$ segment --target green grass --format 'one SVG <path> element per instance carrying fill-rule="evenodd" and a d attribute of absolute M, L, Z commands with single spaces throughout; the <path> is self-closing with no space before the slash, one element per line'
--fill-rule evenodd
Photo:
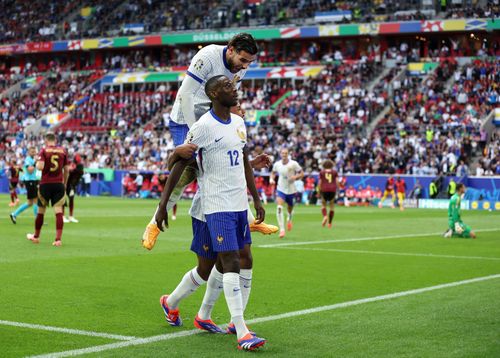
<path fill-rule="evenodd" d="M 181 202 L 177 219 L 150 253 L 141 247 L 139 238 L 157 202 L 114 198 L 76 198 L 75 216 L 81 221 L 77 224 L 65 224 L 62 248 L 51 247 L 55 232 L 54 215 L 49 208 L 39 245 L 32 245 L 24 236 L 33 230 L 33 213 L 28 209 L 13 226 L 9 219 L 8 197 L 0 195 L 0 320 L 28 323 L 144 338 L 193 329 L 192 322 L 204 294 L 204 287 L 182 303 L 181 312 L 185 325 L 181 328 L 170 327 L 165 322 L 158 301 L 160 296 L 173 290 L 186 271 L 197 265 L 195 257 L 190 251 L 191 227 L 187 214 L 188 202 Z M 368 208 L 337 208 L 334 229 L 321 228 L 320 208 L 300 206 L 295 211 L 294 229 L 283 239 L 253 235 L 254 275 L 252 293 L 245 317 L 252 319 L 479 277 L 500 274 L 500 213 L 479 211 L 463 212 L 464 221 L 478 231 L 478 240 L 445 239 L 438 235 L 447 227 L 446 212 L 438 210 L 399 210 Z M 278 356 L 399 357 L 495 357 L 500 355 L 500 278 L 387 300 L 254 324 L 251 328 L 269 341 L 257 354 Z M 8 326 L 0 324 L 1 357 L 21 357 L 97 346 L 119 341 L 111 339 Z M 238 356 L 235 337 L 202 334 L 94 353 L 95 357 L 210 356 Z M 214 321 L 228 323 L 229 316 L 225 302 L 222 298 L 214 310 Z M 281 247 L 258 247 L 282 243 L 328 241 L 332 242 Z M 275 223 L 275 206 L 268 205 L 266 222 Z M 336 242 L 336 240 L 380 237 L 392 236 L 388 239 Z M 412 256 L 412 254 L 448 255 L 452 257 Z"/>

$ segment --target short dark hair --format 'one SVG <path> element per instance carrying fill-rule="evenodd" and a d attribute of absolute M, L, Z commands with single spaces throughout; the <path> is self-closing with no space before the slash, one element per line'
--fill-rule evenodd
<path fill-rule="evenodd" d="M 207 81 L 205 85 L 205 94 L 211 99 L 212 99 L 209 93 L 213 91 L 215 88 L 219 80 L 225 77 L 227 77 L 223 75 L 217 75 L 212 77 L 208 80 Z"/>
<path fill-rule="evenodd" d="M 229 41 L 228 46 L 233 47 L 237 52 L 244 51 L 252 55 L 256 55 L 258 51 L 258 46 L 255 40 L 251 34 L 247 33 L 240 33 L 236 35 Z"/>
<path fill-rule="evenodd" d="M 45 134 L 45 139 L 49 141 L 55 141 L 56 139 L 55 133 L 50 131 Z"/>
<path fill-rule="evenodd" d="M 464 184 L 462 183 L 458 183 L 456 186 L 456 191 L 457 191 L 461 190 L 464 186 Z"/>
<path fill-rule="evenodd" d="M 332 160 L 328 159 L 326 159 L 323 163 L 323 167 L 326 169 L 330 169 L 334 167 L 334 164 Z"/>

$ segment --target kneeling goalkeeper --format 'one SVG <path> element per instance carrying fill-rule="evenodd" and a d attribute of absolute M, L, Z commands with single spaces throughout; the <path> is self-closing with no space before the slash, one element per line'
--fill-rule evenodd
<path fill-rule="evenodd" d="M 456 193 L 451 197 L 448 208 L 448 223 L 449 227 L 443 236 L 446 238 L 456 237 L 461 238 L 476 238 L 475 234 L 470 227 L 462 222 L 460 214 L 461 208 L 461 196 L 465 193 L 466 189 L 465 184 L 459 183 L 456 188 Z"/>

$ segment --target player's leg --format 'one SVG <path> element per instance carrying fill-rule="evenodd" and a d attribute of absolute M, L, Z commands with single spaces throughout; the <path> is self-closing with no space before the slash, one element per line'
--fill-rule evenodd
<path fill-rule="evenodd" d="M 276 198 L 277 207 L 276 212 L 277 220 L 280 232 L 279 237 L 282 238 L 285 236 L 285 231 L 283 207 L 285 200 L 284 201 L 285 196 L 286 195 L 279 191 L 277 191 Z"/>
<path fill-rule="evenodd" d="M 397 194 L 398 202 L 400 210 L 400 211 L 404 211 L 404 193 L 402 193 L 398 192 Z"/>
<path fill-rule="evenodd" d="M 68 220 L 73 223 L 77 223 L 79 222 L 74 216 L 74 206 L 75 194 L 75 190 L 76 188 L 72 186 L 70 186 L 68 197 L 69 201 L 68 205 L 69 207 L 69 218 Z"/>
<path fill-rule="evenodd" d="M 391 208 L 393 209 L 395 208 L 395 204 L 396 198 L 395 192 L 393 189 L 391 192 Z"/>
<path fill-rule="evenodd" d="M 171 217 L 174 222 L 176 219 L 177 208 L 177 204 L 175 204 L 172 209 L 172 217 Z"/>
<path fill-rule="evenodd" d="M 52 184 L 53 195 L 51 200 L 55 215 L 56 219 L 56 237 L 54 243 L 53 241 L 53 246 L 61 246 L 62 242 L 61 241 L 63 230 L 64 223 L 63 218 L 63 207 L 65 203 L 66 199 L 65 195 L 64 184 Z"/>
<path fill-rule="evenodd" d="M 326 209 L 327 202 L 325 198 L 325 193 L 323 192 L 321 192 L 321 212 L 323 217 L 322 221 L 322 225 L 323 227 L 326 226 L 328 220 L 327 213 L 327 207 Z"/>
<path fill-rule="evenodd" d="M 328 225 L 329 228 L 333 227 L 332 226 L 335 213 L 334 207 L 335 199 L 335 192 L 332 192 L 330 197 L 329 206 Z"/>
<path fill-rule="evenodd" d="M 378 204 L 378 207 L 381 208 L 383 207 L 383 203 L 388 196 L 389 194 L 390 193 L 386 190 L 385 189 L 383 195 Z"/>
<path fill-rule="evenodd" d="M 226 300 L 231 316 L 231 320 L 235 327 L 238 340 L 238 349 L 252 350 L 265 344 L 265 340 L 252 335 L 249 331 L 245 323 L 243 313 L 243 302 L 240 284 L 240 261 L 239 250 L 243 249 L 245 238 L 249 234 L 249 230 L 245 230 L 248 226 L 247 214 L 245 210 L 244 212 L 217 213 L 206 215 L 208 225 L 212 240 L 212 246 L 218 254 L 223 271 L 223 289 Z"/>
<path fill-rule="evenodd" d="M 292 223 L 293 218 L 294 204 L 295 204 L 294 200 L 295 194 L 290 194 L 292 195 L 287 195 L 286 201 L 287 205 L 287 230 L 290 231 L 292 230 L 293 226 L 293 221 Z"/>
<path fill-rule="evenodd" d="M 16 205 L 19 201 L 16 190 L 18 182 L 13 182 L 9 181 L 9 188 L 11 201 L 9 204 L 10 207 L 12 207 Z"/>
<path fill-rule="evenodd" d="M 38 194 L 38 203 L 39 209 L 35 221 L 35 230 L 34 234 L 27 234 L 27 238 L 34 243 L 39 243 L 39 239 L 41 231 L 44 221 L 44 217 L 48 203 L 50 199 L 49 192 L 46 184 L 39 185 Z"/>

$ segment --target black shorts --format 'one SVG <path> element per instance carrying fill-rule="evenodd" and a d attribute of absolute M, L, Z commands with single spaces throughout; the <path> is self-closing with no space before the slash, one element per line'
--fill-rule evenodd
<path fill-rule="evenodd" d="M 27 200 L 36 199 L 38 195 L 38 181 L 36 180 L 32 180 L 28 181 L 24 181 L 24 184 L 26 188 L 27 192 Z"/>
<path fill-rule="evenodd" d="M 9 189 L 10 191 L 15 190 L 18 184 L 18 181 L 9 181 Z"/>
<path fill-rule="evenodd" d="M 331 201 L 335 199 L 336 192 L 321 192 L 322 198 L 327 202 Z"/>
<path fill-rule="evenodd" d="M 67 183 L 66 189 L 66 193 L 68 196 L 69 197 L 74 197 L 76 192 L 76 186 L 75 186 L 68 184 Z"/>
<path fill-rule="evenodd" d="M 65 188 L 63 183 L 45 183 L 39 185 L 38 196 L 38 205 L 42 207 L 46 207 L 50 203 L 54 207 L 59 206 L 63 206 L 65 202 Z"/>

